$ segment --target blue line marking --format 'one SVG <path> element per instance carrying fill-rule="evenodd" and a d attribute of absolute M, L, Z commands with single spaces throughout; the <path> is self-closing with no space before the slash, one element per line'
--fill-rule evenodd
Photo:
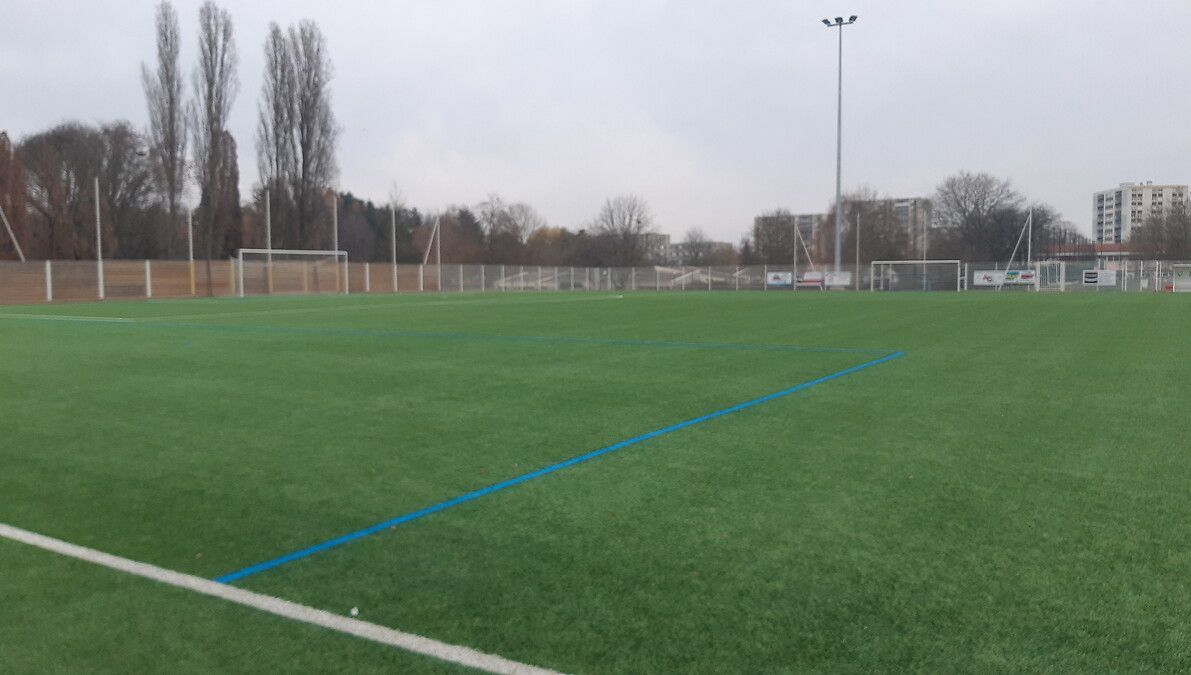
<path fill-rule="evenodd" d="M 578 464 L 583 463 L 648 440 L 756 406 L 849 375 L 903 356 L 904 352 L 899 351 L 785 389 L 726 408 L 618 442 L 614 444 L 481 488 L 435 504 L 270 560 L 264 561 L 215 578 L 214 581 L 227 584 L 377 533 L 483 497 Z"/>

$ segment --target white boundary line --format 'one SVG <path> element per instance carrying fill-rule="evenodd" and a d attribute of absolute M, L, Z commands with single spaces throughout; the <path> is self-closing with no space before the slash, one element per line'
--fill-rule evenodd
<path fill-rule="evenodd" d="M 0 319 L 23 319 L 55 321 L 113 323 L 145 323 L 212 318 L 263 316 L 289 314 L 306 314 L 341 311 L 359 311 L 367 309 L 397 309 L 404 310 L 425 307 L 438 307 L 462 305 L 521 305 L 528 306 L 548 304 L 602 301 L 623 299 L 624 295 L 602 295 L 596 297 L 554 298 L 535 300 L 472 300 L 432 301 L 405 303 L 372 303 L 355 305 L 322 307 L 310 307 L 201 313 L 176 315 L 148 316 L 137 318 L 76 315 L 58 315 L 27 313 L 0 313 Z"/>
<path fill-rule="evenodd" d="M 103 317 L 79 315 L 78 316 L 64 315 L 30 314 L 20 313 L 4 313 L 0 315 L 0 319 L 30 319 L 54 321 L 89 322 L 114 323 L 132 323 L 137 321 L 136 319 L 121 317 Z"/>
<path fill-rule="evenodd" d="M 0 537 L 19 542 L 69 557 L 216 598 L 296 621 L 320 627 L 449 662 L 494 673 L 513 675 L 557 675 L 551 671 L 474 650 L 466 647 L 449 644 L 367 622 L 342 616 L 255 592 L 116 556 L 21 529 L 0 522 Z"/>

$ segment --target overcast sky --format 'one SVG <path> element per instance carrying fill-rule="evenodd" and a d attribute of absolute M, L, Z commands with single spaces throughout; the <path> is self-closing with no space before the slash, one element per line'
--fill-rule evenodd
<path fill-rule="evenodd" d="M 326 34 L 334 63 L 333 104 L 341 128 L 339 187 L 381 201 L 395 184 L 409 204 L 427 210 L 476 202 L 493 192 L 534 205 L 552 224 L 576 227 L 592 217 L 606 197 L 633 191 L 649 200 L 661 230 L 677 236 L 699 226 L 714 238 L 737 241 L 759 212 L 783 206 L 798 212 L 823 212 L 834 195 L 836 36 L 818 21 L 825 16 L 859 14 L 844 36 L 844 186 L 868 185 L 890 196 L 929 196 L 942 178 L 963 168 L 1007 177 L 1029 197 L 1053 204 L 1083 231 L 1091 232 L 1091 193 L 1129 180 L 1191 182 L 1191 3 L 1185 0 L 1124 2 L 1016 0 L 988 2 L 754 0 L 471 0 L 258 2 L 223 1 L 233 17 L 240 58 L 240 87 L 231 118 L 245 191 L 256 181 L 254 133 L 267 25 L 313 18 Z M 0 127 L 17 139 L 63 120 L 147 122 L 138 67 L 154 59 L 153 1 L 60 2 L 45 0 L 3 0 L 0 15 Z M 175 1 L 183 25 L 185 71 L 194 67 L 198 1 Z"/>

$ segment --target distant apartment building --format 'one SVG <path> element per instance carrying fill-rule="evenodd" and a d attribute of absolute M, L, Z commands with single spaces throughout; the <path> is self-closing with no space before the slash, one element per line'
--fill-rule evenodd
<path fill-rule="evenodd" d="M 931 199 L 916 197 L 886 200 L 893 212 L 893 216 L 897 227 L 907 232 L 910 249 L 907 253 L 912 256 L 922 250 L 922 238 L 926 233 L 926 229 L 933 224 L 933 204 Z"/>
<path fill-rule="evenodd" d="M 662 263 L 668 260 L 672 246 L 671 241 L 671 235 L 662 233 L 644 233 L 638 235 L 642 251 L 648 261 Z"/>
<path fill-rule="evenodd" d="M 1188 186 L 1175 184 L 1154 184 L 1151 180 L 1144 183 L 1125 182 L 1114 188 L 1093 193 L 1093 232 L 1096 243 L 1120 243 L 1128 240 L 1133 230 L 1151 217 L 1160 215 L 1173 207 L 1182 206 L 1188 196 Z"/>

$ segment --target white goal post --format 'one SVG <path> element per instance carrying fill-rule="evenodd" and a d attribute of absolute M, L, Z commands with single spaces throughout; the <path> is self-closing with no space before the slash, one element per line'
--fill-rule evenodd
<path fill-rule="evenodd" d="M 1175 263 L 1171 265 L 1172 275 L 1172 291 L 1177 292 L 1191 292 L 1191 263 Z"/>
<path fill-rule="evenodd" d="M 958 260 L 887 260 L 870 262 L 870 291 L 883 290 L 930 291 L 932 290 L 957 291 L 962 290 L 962 263 Z"/>
<path fill-rule="evenodd" d="M 346 251 L 241 248 L 237 251 L 236 266 L 237 291 L 239 296 L 273 294 L 348 293 L 348 256 Z"/>

